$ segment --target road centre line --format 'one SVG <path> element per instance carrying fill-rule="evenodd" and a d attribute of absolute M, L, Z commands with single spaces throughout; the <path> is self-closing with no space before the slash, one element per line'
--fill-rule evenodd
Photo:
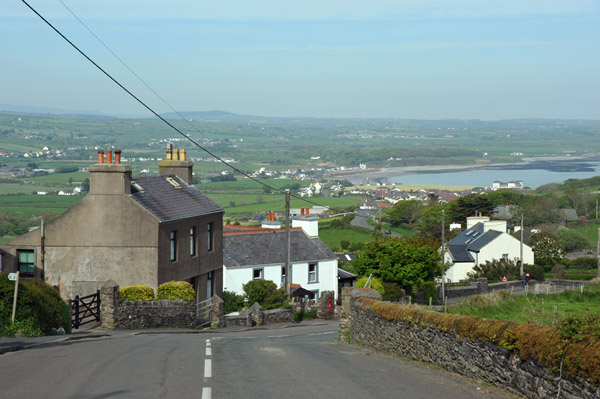
<path fill-rule="evenodd" d="M 211 399 L 211 388 L 209 387 L 203 387 L 202 392 L 202 394 L 201 399 Z"/>
<path fill-rule="evenodd" d="M 211 378 L 212 376 L 212 370 L 211 363 L 211 359 L 205 359 L 204 376 L 204 378 Z"/>
<path fill-rule="evenodd" d="M 206 350 L 206 356 L 212 356 L 212 354 L 211 347 L 207 347 Z"/>

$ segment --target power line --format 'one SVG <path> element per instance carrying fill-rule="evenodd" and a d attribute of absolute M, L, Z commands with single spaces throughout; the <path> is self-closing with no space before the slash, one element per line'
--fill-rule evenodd
<path fill-rule="evenodd" d="M 107 77 L 141 105 L 167 125 L 193 144 L 236 172 L 264 186 L 281 193 L 285 195 L 285 191 L 267 184 L 247 174 L 246 173 L 230 164 L 217 155 L 213 153 L 185 134 L 160 115 L 117 80 L 99 65 L 55 27 L 36 10 L 24 0 L 20 0 L 41 19 L 62 38 L 93 65 Z M 295 195 L 291 196 L 295 198 L 317 206 L 323 206 L 315 202 L 310 201 Z"/>

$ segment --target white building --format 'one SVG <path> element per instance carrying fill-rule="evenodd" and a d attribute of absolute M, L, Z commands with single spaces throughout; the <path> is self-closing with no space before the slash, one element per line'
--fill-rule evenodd
<path fill-rule="evenodd" d="M 473 267 L 480 264 L 484 264 L 488 261 L 505 259 L 518 262 L 520 258 L 520 241 L 507 233 L 507 226 L 506 221 L 498 220 L 489 220 L 489 217 L 478 216 L 467 218 L 467 228 L 456 237 L 447 243 L 447 251 L 444 256 L 445 263 L 451 265 L 446 271 L 446 279 L 453 283 L 468 279 L 467 273 L 472 272 Z M 533 250 L 523 243 L 523 264 L 534 264 L 534 257 Z"/>
<path fill-rule="evenodd" d="M 223 234 L 223 260 L 224 264 L 223 283 L 224 290 L 243 295 L 243 284 L 255 279 L 265 279 L 273 281 L 280 287 L 284 287 L 285 271 L 285 229 L 280 229 L 240 226 L 225 226 Z M 315 294 L 315 299 L 318 299 L 322 291 L 334 291 L 336 298 L 338 291 L 338 280 L 337 257 L 318 237 L 318 218 L 300 217 L 292 220 L 292 226 L 302 226 L 292 228 L 290 232 L 291 238 L 290 256 L 291 282 Z"/>

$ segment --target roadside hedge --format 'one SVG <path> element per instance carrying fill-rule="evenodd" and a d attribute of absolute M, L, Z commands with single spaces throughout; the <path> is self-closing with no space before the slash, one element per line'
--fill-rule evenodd
<path fill-rule="evenodd" d="M 563 321 L 558 328 L 490 319 L 483 319 L 470 316 L 451 314 L 444 314 L 413 307 L 399 305 L 363 297 L 356 302 L 364 310 L 369 310 L 389 321 L 395 321 L 419 326 L 420 329 L 433 328 L 450 333 L 455 333 L 461 337 L 492 343 L 516 353 L 524 360 L 531 358 L 535 359 L 553 373 L 566 372 L 572 376 L 588 380 L 596 385 L 600 385 L 600 317 L 596 316 L 588 320 L 581 317 L 573 317 Z"/>
<path fill-rule="evenodd" d="M 170 281 L 162 284 L 158 287 L 156 299 L 159 300 L 165 299 L 172 300 L 177 299 L 187 301 L 194 301 L 196 296 L 195 290 L 191 284 L 187 282 L 183 281 Z"/>
<path fill-rule="evenodd" d="M 154 300 L 154 289 L 148 286 L 144 285 L 136 285 L 132 286 L 127 286 L 119 288 L 119 300 L 122 301 L 128 300 L 135 301 L 150 301 Z"/>
<path fill-rule="evenodd" d="M 4 272 L 0 277 L 0 336 L 13 336 L 17 333 L 27 336 L 36 336 L 65 333 L 70 332 L 71 317 L 68 305 L 50 285 L 38 280 L 20 280 L 19 285 L 15 324 L 11 322 L 15 282 L 8 280 L 8 275 Z"/>

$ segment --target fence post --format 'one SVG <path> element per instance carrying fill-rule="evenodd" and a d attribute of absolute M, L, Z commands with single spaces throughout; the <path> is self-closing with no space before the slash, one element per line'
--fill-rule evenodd
<path fill-rule="evenodd" d="M 100 311 L 101 301 L 100 290 L 97 290 L 96 297 L 96 320 L 98 321 L 102 320 L 100 318 Z"/>
<path fill-rule="evenodd" d="M 79 325 L 79 307 L 80 299 L 79 301 L 79 296 L 78 294 L 75 298 L 75 323 L 74 328 L 77 329 L 78 329 Z"/>

